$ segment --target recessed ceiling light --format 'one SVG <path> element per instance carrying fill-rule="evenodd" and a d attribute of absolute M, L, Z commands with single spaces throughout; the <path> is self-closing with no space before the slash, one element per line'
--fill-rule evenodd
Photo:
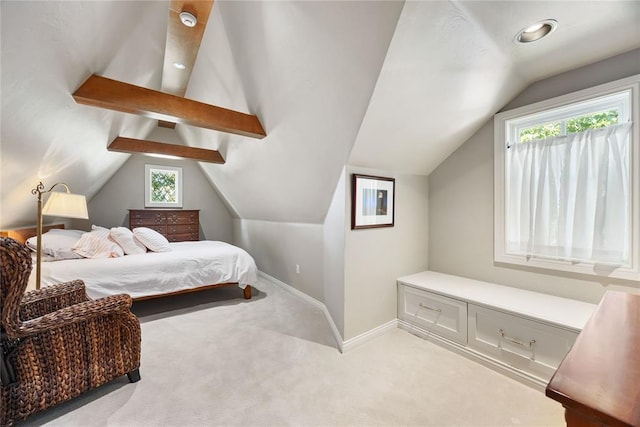
<path fill-rule="evenodd" d="M 182 70 L 186 69 L 186 65 L 180 62 L 174 62 L 173 65 L 176 68 Z"/>
<path fill-rule="evenodd" d="M 557 28 L 558 22 L 553 19 L 546 19 L 526 27 L 518 32 L 514 40 L 519 43 L 527 43 L 536 41 L 550 34 Z"/>
<path fill-rule="evenodd" d="M 190 27 L 194 27 L 197 23 L 197 19 L 195 15 L 189 12 L 185 11 L 182 11 L 179 16 L 181 21 L 185 26 Z"/>

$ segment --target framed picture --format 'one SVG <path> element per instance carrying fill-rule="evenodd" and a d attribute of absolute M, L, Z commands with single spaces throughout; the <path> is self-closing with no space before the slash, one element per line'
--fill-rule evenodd
<path fill-rule="evenodd" d="M 178 167 L 150 165 L 146 163 L 145 168 L 145 207 L 179 208 L 183 207 L 182 197 L 183 193 L 182 172 L 182 168 Z"/>
<path fill-rule="evenodd" d="M 353 174 L 352 177 L 352 220 L 351 229 L 358 229 L 384 227 L 394 227 L 395 189 L 395 178 L 390 178 Z"/>

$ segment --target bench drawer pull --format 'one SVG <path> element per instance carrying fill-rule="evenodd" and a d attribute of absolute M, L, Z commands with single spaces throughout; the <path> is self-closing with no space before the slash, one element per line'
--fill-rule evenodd
<path fill-rule="evenodd" d="M 528 348 L 532 350 L 536 342 L 535 338 L 534 340 L 529 341 L 529 343 L 525 343 L 519 340 L 506 336 L 504 330 L 500 329 L 499 332 L 502 339 L 511 343 L 515 344 L 524 348 Z"/>
<path fill-rule="evenodd" d="M 424 304 L 423 303 L 419 303 L 419 306 L 425 309 L 440 313 L 441 311 L 441 309 L 432 307 Z"/>

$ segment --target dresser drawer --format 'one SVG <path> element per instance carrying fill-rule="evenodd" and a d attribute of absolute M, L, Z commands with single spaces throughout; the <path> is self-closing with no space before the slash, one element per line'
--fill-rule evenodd
<path fill-rule="evenodd" d="M 130 211 L 130 225 L 141 225 L 158 224 L 162 224 L 166 223 L 166 216 L 165 212 L 157 211 Z"/>
<path fill-rule="evenodd" d="M 192 232 L 194 233 L 172 234 L 168 234 L 167 237 L 168 241 L 172 242 L 191 241 L 198 241 L 199 239 L 199 233 L 197 232 Z"/>
<path fill-rule="evenodd" d="M 575 341 L 578 334 L 564 329 L 513 315 L 469 304 L 468 309 L 469 325 L 468 338 L 470 347 L 489 355 L 513 367 L 547 381 L 549 380 Z"/>
<path fill-rule="evenodd" d="M 184 211 L 182 212 L 173 212 L 167 213 L 167 224 L 198 224 L 198 212 L 194 211 Z"/>
<path fill-rule="evenodd" d="M 167 230 L 168 234 L 182 234 L 198 232 L 198 225 L 194 224 L 180 225 L 173 225 L 169 224 L 171 225 L 167 225 Z"/>
<path fill-rule="evenodd" d="M 462 344 L 467 343 L 467 303 L 400 284 L 398 288 L 398 312 L 401 319 L 421 327 Z"/>

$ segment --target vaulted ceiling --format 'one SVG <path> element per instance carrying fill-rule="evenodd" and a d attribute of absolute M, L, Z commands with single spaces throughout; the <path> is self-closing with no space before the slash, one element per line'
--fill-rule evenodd
<path fill-rule="evenodd" d="M 640 47 L 640 1 L 537 2 L 439 1 L 339 1 L 215 1 L 185 97 L 257 115 L 268 136 L 260 140 L 179 124 L 175 128 L 185 145 L 219 150 L 227 162 L 223 165 L 203 163 L 202 168 L 238 217 L 289 222 L 322 222 L 344 164 L 426 175 L 513 97 L 536 80 Z M 118 136 L 145 139 L 157 125 L 156 120 L 76 104 L 71 95 L 92 73 L 156 90 L 161 87 L 169 1 L 1 1 L 1 184 L 0 228 L 35 223 L 34 202 L 29 192 L 40 179 L 47 183 L 68 182 L 74 191 L 92 197 L 128 158 L 128 154 L 108 152 L 105 147 Z M 515 44 L 512 40 L 517 30 L 546 17 L 559 20 L 559 28 L 549 38 L 530 45 Z"/>
<path fill-rule="evenodd" d="M 350 159 L 351 164 L 427 175 L 511 99 L 535 81 L 640 47 L 640 1 L 509 1 L 412 1 L 406 2 Z M 556 19 L 559 23 L 557 30 L 538 42 L 527 44 L 514 43 L 514 37 L 518 31 L 538 21 L 550 18 Z"/>

